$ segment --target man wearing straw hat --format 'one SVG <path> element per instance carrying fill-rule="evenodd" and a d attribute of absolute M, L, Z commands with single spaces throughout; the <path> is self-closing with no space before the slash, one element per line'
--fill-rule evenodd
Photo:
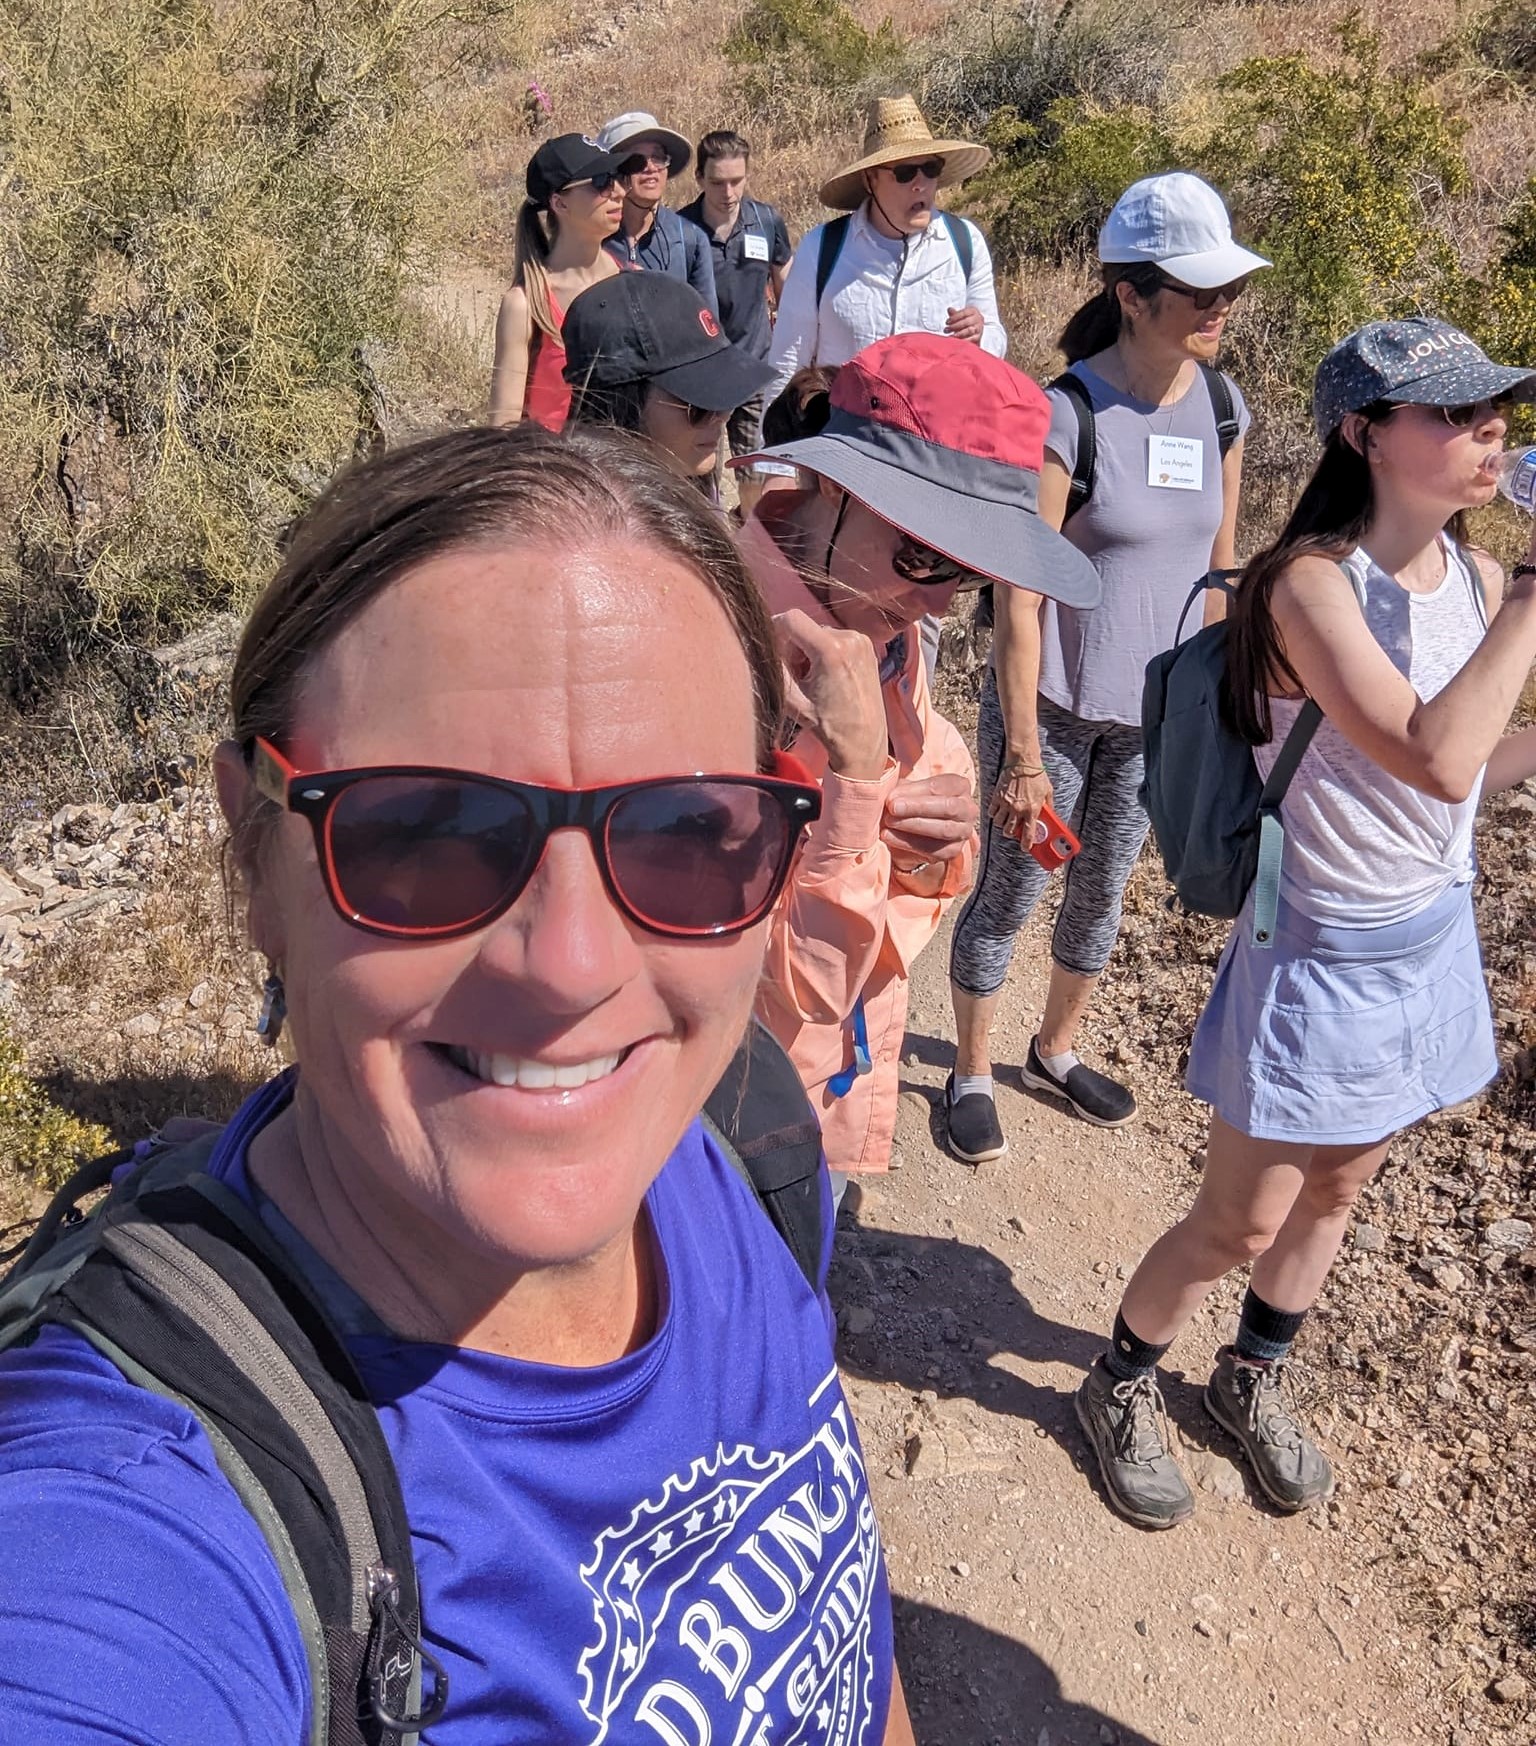
<path fill-rule="evenodd" d="M 812 230 L 799 247 L 783 290 L 769 358 L 775 373 L 764 398 L 772 400 L 798 369 L 812 364 L 841 365 L 867 346 L 896 332 L 942 332 L 980 345 L 995 357 L 1004 355 L 1007 339 L 998 315 L 989 250 L 978 226 L 935 207 L 937 189 L 954 186 L 983 168 L 992 155 L 986 147 L 963 141 L 934 138 L 913 97 L 876 99 L 868 113 L 862 154 L 822 186 L 822 203 L 846 215 Z"/>

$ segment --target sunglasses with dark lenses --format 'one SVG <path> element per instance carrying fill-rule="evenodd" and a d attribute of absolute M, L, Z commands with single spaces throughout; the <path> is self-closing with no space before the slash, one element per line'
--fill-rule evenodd
<path fill-rule="evenodd" d="M 658 152 L 638 152 L 625 159 L 618 168 L 617 175 L 623 180 L 642 173 L 648 168 L 670 169 L 670 159 L 666 154 Z"/>
<path fill-rule="evenodd" d="M 1491 416 L 1504 416 L 1512 404 L 1512 396 L 1505 395 L 1456 406 L 1438 406 L 1433 409 L 1451 427 L 1459 429 L 1469 429 L 1477 423 Z"/>
<path fill-rule="evenodd" d="M 1196 309 L 1202 312 L 1211 310 L 1220 299 L 1230 304 L 1234 302 L 1247 290 L 1251 279 L 1251 274 L 1217 287 L 1200 289 L 1187 286 L 1163 274 L 1159 288 L 1171 291 L 1190 299 Z"/>
<path fill-rule="evenodd" d="M 951 558 L 917 541 L 910 535 L 902 533 L 891 560 L 892 568 L 906 580 L 924 585 L 945 585 L 949 584 L 983 586 L 987 580 Z"/>
<path fill-rule="evenodd" d="M 270 801 L 310 821 L 326 894 L 344 921 L 386 938 L 419 941 L 463 936 L 491 924 L 511 907 L 527 886 L 556 830 L 576 829 L 588 837 L 608 894 L 621 913 L 651 933 L 684 938 L 737 934 L 763 920 L 783 890 L 802 831 L 820 815 L 821 792 L 798 759 L 777 752 L 774 775 L 681 775 L 585 789 L 540 786 L 450 769 L 404 766 L 301 773 L 270 742 L 258 736 L 244 747 L 253 783 Z"/>
<path fill-rule="evenodd" d="M 901 185 L 908 185 L 920 175 L 935 181 L 941 176 L 944 166 L 944 161 L 941 157 L 914 163 L 908 163 L 892 166 L 890 172 L 894 180 Z"/>
<path fill-rule="evenodd" d="M 684 413 L 690 426 L 696 428 L 703 426 L 712 420 L 717 420 L 726 417 L 723 413 L 691 404 L 657 387 L 656 392 Z"/>
<path fill-rule="evenodd" d="M 567 184 L 563 192 L 575 187 L 590 187 L 597 196 L 606 195 L 620 178 L 621 170 L 611 172 L 601 172 L 583 180 Z"/>

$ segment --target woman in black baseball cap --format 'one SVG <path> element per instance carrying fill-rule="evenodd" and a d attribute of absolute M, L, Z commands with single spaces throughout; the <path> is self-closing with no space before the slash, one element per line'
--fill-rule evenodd
<path fill-rule="evenodd" d="M 647 436 L 657 445 L 673 470 L 711 490 L 720 439 L 729 414 L 762 390 L 771 375 L 768 366 L 728 340 L 711 310 L 687 283 L 658 272 L 625 273 L 582 294 L 569 309 L 564 332 L 566 351 L 565 379 L 573 394 L 570 418 L 575 422 L 613 426 Z"/>
<path fill-rule="evenodd" d="M 513 281 L 503 298 L 498 317 L 490 400 L 490 424 L 518 423 L 526 416 L 557 432 L 564 426 L 571 395 L 563 374 L 565 358 L 561 332 L 566 309 L 587 288 L 621 271 L 601 244 L 619 228 L 624 198 L 616 177 L 620 161 L 583 135 L 567 134 L 544 142 L 530 161 L 526 174 L 527 197 L 518 214 Z"/>

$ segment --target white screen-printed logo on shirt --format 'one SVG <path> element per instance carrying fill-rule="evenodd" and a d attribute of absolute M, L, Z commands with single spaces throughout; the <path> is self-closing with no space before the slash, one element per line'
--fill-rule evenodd
<path fill-rule="evenodd" d="M 1147 484 L 1154 489 L 1202 490 L 1204 482 L 1203 440 L 1155 434 L 1148 438 L 1148 463 Z"/>
<path fill-rule="evenodd" d="M 589 1746 L 608 1740 L 675 1746 L 874 1746 L 872 1608 L 879 1567 L 879 1540 L 860 1455 L 834 1371 L 811 1398 L 820 1425 L 800 1450 L 762 1455 L 746 1445 L 717 1451 L 668 1479 L 660 1496 L 642 1503 L 623 1526 L 603 1531 L 582 1576 L 593 1597 L 597 1640 L 581 1655 L 582 1710 L 595 1726 Z"/>

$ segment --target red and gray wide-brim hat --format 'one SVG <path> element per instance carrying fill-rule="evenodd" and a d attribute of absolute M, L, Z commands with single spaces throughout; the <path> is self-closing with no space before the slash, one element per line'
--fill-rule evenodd
<path fill-rule="evenodd" d="M 893 526 L 979 575 L 1041 593 L 1072 607 L 1091 608 L 1099 603 L 1102 582 L 1091 562 L 1038 514 L 1038 493 L 1051 408 L 1042 390 L 1021 372 L 970 343 L 943 335 L 905 333 L 874 343 L 839 369 L 830 392 L 831 413 L 820 434 L 741 457 L 738 463 L 781 462 L 828 478 Z"/>

